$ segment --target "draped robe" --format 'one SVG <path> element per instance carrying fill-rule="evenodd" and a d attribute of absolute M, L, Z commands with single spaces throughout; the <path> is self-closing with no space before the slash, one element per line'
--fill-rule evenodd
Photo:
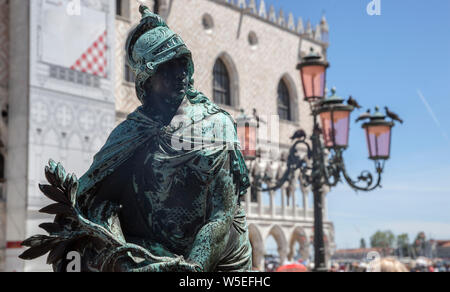
<path fill-rule="evenodd" d="M 95 157 L 92 166 L 80 180 L 78 199 L 80 205 L 87 216 L 93 219 L 96 208 L 107 200 L 122 206 L 120 221 L 123 234 L 127 241 L 142 246 L 158 256 L 182 256 L 195 259 L 206 265 L 205 269 L 211 271 L 245 271 L 251 269 L 251 252 L 244 210 L 240 206 L 240 196 L 244 195 L 249 185 L 248 171 L 241 153 L 235 123 L 229 114 L 222 110 L 200 93 L 190 91 L 183 101 L 177 114 L 169 125 L 165 126 L 151 119 L 141 106 L 113 131 L 105 145 Z M 217 242 L 222 236 L 226 243 Z"/>

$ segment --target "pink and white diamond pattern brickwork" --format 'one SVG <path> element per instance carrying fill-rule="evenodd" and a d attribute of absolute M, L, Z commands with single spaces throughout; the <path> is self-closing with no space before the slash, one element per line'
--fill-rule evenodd
<path fill-rule="evenodd" d="M 108 49 L 106 41 L 107 31 L 105 31 L 81 56 L 71 67 L 72 70 L 80 71 L 86 73 L 92 74 L 97 76 L 107 78 L 107 49 Z"/>

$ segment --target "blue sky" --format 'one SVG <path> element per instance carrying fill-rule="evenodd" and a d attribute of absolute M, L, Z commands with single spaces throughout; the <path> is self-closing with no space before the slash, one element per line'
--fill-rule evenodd
<path fill-rule="evenodd" d="M 425 231 L 428 236 L 438 239 L 450 239 L 450 114 L 450 1 L 436 0 L 395 1 L 381 0 L 381 16 L 370 16 L 365 12 L 370 0 L 300 0 L 266 0 L 266 5 L 274 4 L 278 11 L 281 7 L 286 12 L 292 11 L 295 16 L 310 19 L 315 26 L 325 11 L 330 27 L 330 45 L 328 56 L 331 66 L 328 72 L 328 87 L 336 86 L 340 95 L 346 97 L 351 94 L 365 107 L 388 106 L 405 120 L 405 124 L 396 126 L 393 131 L 392 157 L 386 164 L 382 188 L 371 193 L 356 193 L 342 183 L 327 196 L 330 218 L 335 224 L 337 248 L 358 247 L 360 238 L 368 239 L 377 230 L 392 230 L 397 234 L 407 232 L 413 239 L 419 231 Z M 373 165 L 367 158 L 367 152 L 363 132 L 359 125 L 353 124 L 350 139 L 350 147 L 345 154 L 347 168 L 354 178 L 364 169 L 373 170 Z"/>

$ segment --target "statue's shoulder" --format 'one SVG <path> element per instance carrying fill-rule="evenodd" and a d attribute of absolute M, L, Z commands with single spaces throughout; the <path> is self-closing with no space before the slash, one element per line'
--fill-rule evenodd
<path fill-rule="evenodd" d="M 220 111 L 215 114 L 211 116 L 211 120 L 220 125 L 221 126 L 223 126 L 229 128 L 234 131 L 235 129 L 235 121 L 231 115 L 226 111 L 222 109 L 220 109 Z"/>
<path fill-rule="evenodd" d="M 227 111 L 223 109 L 212 101 L 201 92 L 196 92 L 196 96 L 190 97 L 190 103 L 188 103 L 189 110 L 185 111 L 191 113 L 191 115 L 197 117 L 193 119 L 197 121 L 201 119 L 205 121 L 211 122 L 218 126 L 222 126 L 235 130 L 236 123 L 232 116 Z"/>

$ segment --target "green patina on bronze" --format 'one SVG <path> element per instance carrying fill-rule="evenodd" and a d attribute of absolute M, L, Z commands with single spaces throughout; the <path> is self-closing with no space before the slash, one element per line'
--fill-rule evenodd
<path fill-rule="evenodd" d="M 151 118 L 142 105 L 113 131 L 105 145 L 95 157 L 92 166 L 79 180 L 73 175 L 66 174 L 62 166 L 52 161 L 45 171 L 50 185 L 41 186 L 42 192 L 57 203 L 44 208 L 41 212 L 56 215 L 55 222 L 40 225 L 50 236 L 38 235 L 24 241 L 23 245 L 31 247 L 21 255 L 21 259 L 33 259 L 50 252 L 47 263 L 53 265 L 55 271 L 64 271 L 67 265 L 66 254 L 71 251 L 80 252 L 82 259 L 81 271 L 130 271 L 134 272 L 159 271 L 250 271 L 252 266 L 251 251 L 245 213 L 238 202 L 249 186 L 248 171 L 241 153 L 234 120 L 205 96 L 193 88 L 193 77 L 194 69 L 191 54 L 180 37 L 171 31 L 160 17 L 141 5 L 142 21 L 130 34 L 126 48 L 130 67 L 137 73 L 136 90 L 139 99 L 143 102 L 145 96 L 144 83 L 157 72 L 159 66 L 176 58 L 186 58 L 189 85 L 176 116 L 166 125 Z"/>

